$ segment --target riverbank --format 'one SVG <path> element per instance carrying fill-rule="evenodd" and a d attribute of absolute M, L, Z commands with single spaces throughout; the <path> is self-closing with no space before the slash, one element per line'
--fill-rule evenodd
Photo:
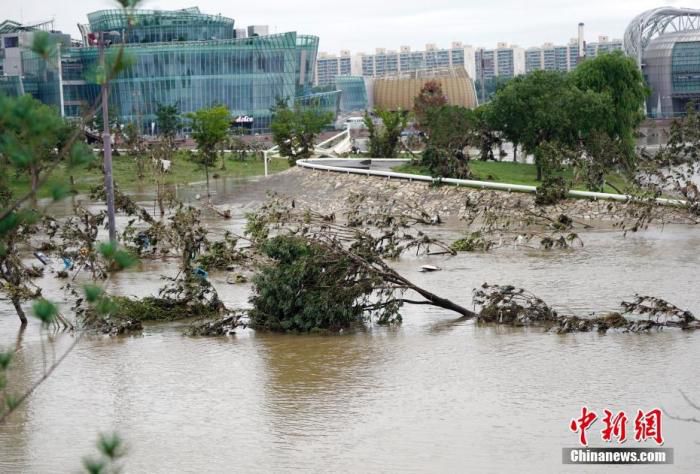
<path fill-rule="evenodd" d="M 472 215 L 475 207 L 490 207 L 497 210 L 503 216 L 514 215 L 521 216 L 530 212 L 556 219 L 563 213 L 574 220 L 607 222 L 609 226 L 635 216 L 640 210 L 639 204 L 581 199 L 569 199 L 555 205 L 542 207 L 535 205 L 535 195 L 485 190 L 478 190 L 445 185 L 435 186 L 424 182 L 395 180 L 379 177 L 309 170 L 297 167 L 271 178 L 275 181 L 284 180 L 287 195 L 294 198 L 296 202 L 323 213 L 333 213 L 341 215 L 346 206 L 347 198 L 355 194 L 367 196 L 369 200 L 379 202 L 394 199 L 419 206 L 432 215 L 438 215 L 443 219 L 464 219 Z M 654 219 L 660 223 L 690 224 L 694 222 L 683 209 L 659 206 L 652 209 Z M 271 180 L 270 185 L 276 187 Z"/>
<path fill-rule="evenodd" d="M 486 161 L 473 160 L 468 163 L 473 175 L 471 179 L 479 181 L 495 182 L 533 186 L 541 184 L 537 179 L 537 169 L 535 165 L 527 163 Z M 624 177 L 616 173 L 609 173 L 606 177 L 607 183 L 603 192 L 610 193 L 620 193 L 629 185 Z M 394 172 L 430 176 L 431 174 L 428 168 L 419 164 L 409 164 L 393 168 Z M 567 181 L 572 182 L 574 175 L 573 169 L 566 167 L 562 174 Z M 580 190 L 586 190 L 584 185 L 576 185 L 571 189 Z"/>

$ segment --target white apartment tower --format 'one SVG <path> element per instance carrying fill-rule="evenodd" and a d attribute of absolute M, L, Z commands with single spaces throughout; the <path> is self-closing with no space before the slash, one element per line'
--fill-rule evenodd
<path fill-rule="evenodd" d="M 409 46 L 402 46 L 397 50 L 388 50 L 384 48 L 377 48 L 373 54 L 358 53 L 352 59 L 352 74 L 367 77 L 379 77 L 424 69 L 442 69 L 452 67 L 463 67 L 472 78 L 476 71 L 474 50 L 472 46 L 455 41 L 447 48 L 441 48 L 434 44 L 427 44 L 424 50 L 413 51 Z"/>
<path fill-rule="evenodd" d="M 497 77 L 511 78 L 525 73 L 526 67 L 526 57 L 525 50 L 515 45 L 509 45 L 506 43 L 498 43 L 496 49 L 488 49 L 480 48 L 475 51 L 475 74 L 474 78 L 477 80 L 488 80 Z"/>

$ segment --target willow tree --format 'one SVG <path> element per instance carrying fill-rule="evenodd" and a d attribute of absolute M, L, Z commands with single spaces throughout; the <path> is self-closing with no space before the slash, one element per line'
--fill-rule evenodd
<path fill-rule="evenodd" d="M 515 143 L 519 143 L 528 154 L 534 155 L 537 168 L 537 178 L 540 182 L 547 171 L 541 158 L 544 152 L 542 146 L 550 147 L 553 143 L 565 149 L 575 149 L 596 132 L 608 130 L 613 120 L 614 103 L 610 95 L 589 89 L 582 90 L 566 75 L 551 71 L 537 71 L 510 82 L 498 92 L 489 106 L 491 110 L 491 122 L 508 139 Z"/>
<path fill-rule="evenodd" d="M 571 80 L 576 87 L 583 91 L 590 91 L 608 96 L 612 104 L 612 114 L 607 118 L 604 129 L 610 138 L 620 142 L 631 170 L 633 166 L 635 155 L 635 141 L 634 134 L 636 129 L 645 118 L 643 107 L 644 101 L 650 92 L 635 61 L 621 52 L 607 53 L 593 59 L 587 60 L 580 64 L 571 74 Z"/>

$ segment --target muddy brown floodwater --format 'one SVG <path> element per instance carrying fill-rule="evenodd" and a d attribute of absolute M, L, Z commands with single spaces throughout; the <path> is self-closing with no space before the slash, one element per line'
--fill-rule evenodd
<path fill-rule="evenodd" d="M 129 444 L 125 472 L 277 472 L 295 470 L 314 472 L 610 472 L 604 467 L 562 466 L 562 448 L 576 446 L 577 438 L 567 427 L 584 405 L 599 412 L 606 408 L 631 412 L 661 407 L 678 414 L 692 415 L 679 390 L 700 401 L 700 334 L 672 330 L 651 334 L 590 334 L 554 335 L 535 330 L 475 326 L 472 322 L 452 324 L 453 314 L 426 307 L 405 307 L 403 326 L 332 337 L 259 335 L 245 330 L 230 339 L 185 338 L 175 325 L 148 326 L 142 336 L 124 338 L 86 337 L 58 370 L 0 430 L 0 472 L 54 473 L 79 471 L 82 457 L 92 453 L 97 433 L 116 430 Z M 700 228 L 678 226 L 654 229 L 624 238 L 616 232 L 586 232 L 584 249 L 548 252 L 502 249 L 492 253 L 402 260 L 396 267 L 415 282 L 456 301 L 470 304 L 472 288 L 484 282 L 511 284 L 529 289 L 559 309 L 583 312 L 616 308 L 621 300 L 638 293 L 658 295 L 700 316 Z M 42 364 L 39 326 L 32 324 L 18 340 L 16 317 L 6 301 L 0 301 L 0 346 L 19 346 L 13 379 L 21 388 L 40 375 Z M 675 448 L 675 464 L 648 472 L 696 472 L 700 471 L 700 426 L 664 419 L 665 447 Z M 229 183 L 227 193 L 220 192 L 216 200 L 234 204 L 236 220 L 210 223 L 213 230 L 242 228 L 242 211 L 260 200 L 270 185 L 284 191 L 284 180 Z M 172 271 L 147 264 L 141 271 L 118 275 L 111 290 L 140 297 L 156 290 L 160 273 Z M 245 306 L 249 288 L 226 286 L 220 274 L 212 277 L 228 304 Z M 46 350 L 60 353 L 74 338 L 69 334 L 57 334 Z M 428 263 L 443 267 L 442 273 L 420 274 L 417 268 Z M 457 236 L 457 224 L 439 229 L 446 236 Z M 594 425 L 591 444 L 600 446 L 599 425 Z M 49 296 L 61 297 L 55 285 L 48 289 Z M 636 468 L 619 467 L 613 472 L 637 472 Z"/>

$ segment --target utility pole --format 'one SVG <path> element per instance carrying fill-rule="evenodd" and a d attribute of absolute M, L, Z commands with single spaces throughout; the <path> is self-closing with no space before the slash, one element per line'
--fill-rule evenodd
<path fill-rule="evenodd" d="M 103 144 L 104 160 L 103 164 L 104 168 L 105 188 L 107 210 L 109 237 L 110 243 L 116 244 L 117 240 L 116 233 L 114 191 L 111 140 L 108 106 L 108 98 L 109 88 L 108 77 L 106 68 L 104 32 L 100 32 L 100 59 L 103 71 L 103 83 L 101 87 L 102 114 L 103 122 Z"/>

